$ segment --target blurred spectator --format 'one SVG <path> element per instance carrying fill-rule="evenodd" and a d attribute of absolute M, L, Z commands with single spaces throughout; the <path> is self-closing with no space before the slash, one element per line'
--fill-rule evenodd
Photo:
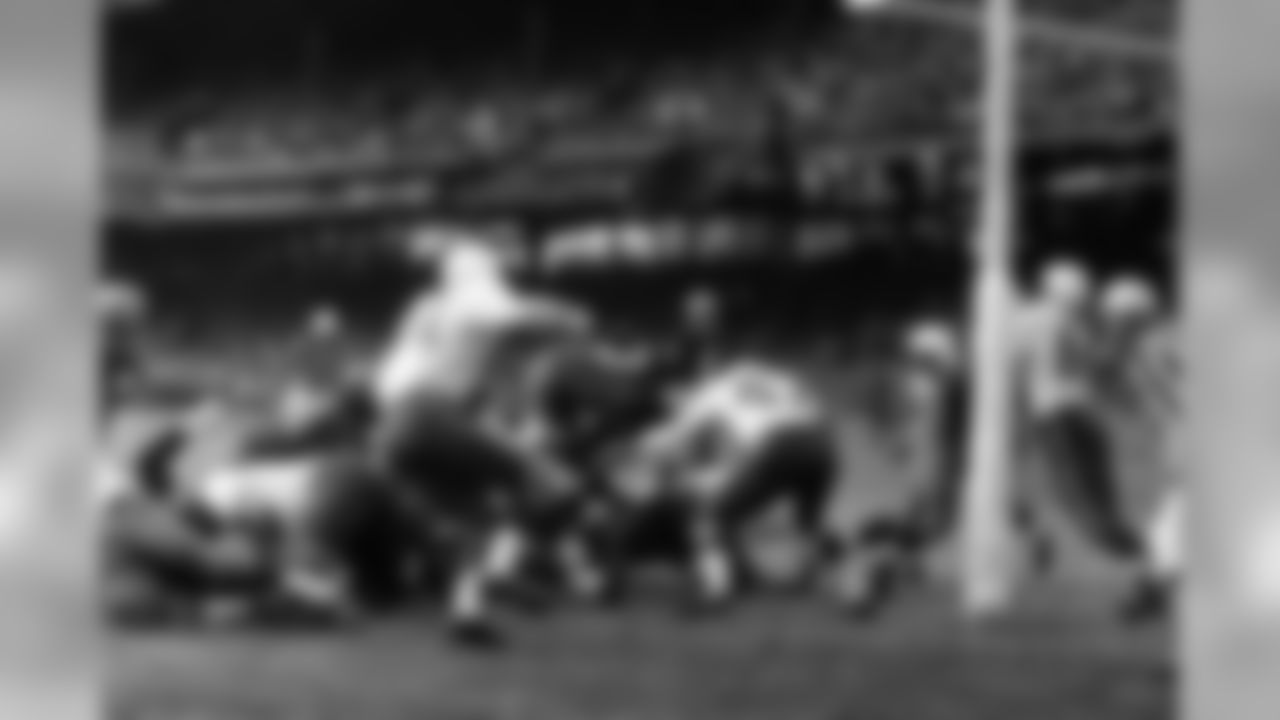
<path fill-rule="evenodd" d="M 703 59 L 657 65 L 644 60 L 586 63 L 587 73 L 512 74 L 507 82 L 467 83 L 467 71 L 448 72 L 378 72 L 385 80 L 331 78 L 319 88 L 269 79 L 258 90 L 225 91 L 210 104 L 218 110 L 186 121 L 175 160 L 185 173 L 204 178 L 290 177 L 348 168 L 352 171 L 445 157 L 482 156 L 527 140 L 612 134 L 624 138 L 651 138 L 707 129 L 724 138 L 753 138 L 758 132 L 763 109 L 781 100 L 796 133 L 821 137 L 826 132 L 864 143 L 878 144 L 935 138 L 957 130 L 971 120 L 963 111 L 975 81 L 977 49 L 974 37 L 953 27 L 885 13 L 861 18 L 804 40 L 763 38 L 745 49 L 708 50 Z M 1134 63 L 1094 54 L 1084 55 L 1050 42 L 1032 43 L 1026 71 L 1031 133 L 1077 130 L 1081 121 L 1120 124 L 1162 121 L 1161 97 L 1169 95 L 1172 70 L 1157 63 Z M 1164 17 L 1154 24 L 1165 34 L 1172 21 L 1167 4 L 1148 0 L 1091 0 L 1082 4 L 1047 3 L 1028 11 L 1033 15 L 1095 26 L 1127 27 L 1137 18 Z M 172 112 L 135 113 L 112 132 L 122 140 L 119 152 L 153 162 L 166 155 L 171 124 L 161 121 Z M 624 78 L 625 99 L 611 99 L 612 77 Z M 456 89 L 470 84 L 483 88 L 470 93 Z"/>

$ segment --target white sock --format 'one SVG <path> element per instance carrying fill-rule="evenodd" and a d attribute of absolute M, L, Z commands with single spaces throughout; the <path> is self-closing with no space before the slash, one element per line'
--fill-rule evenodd
<path fill-rule="evenodd" d="M 455 622 L 470 623 L 484 620 L 487 614 L 487 590 L 485 581 L 481 573 L 472 571 L 466 572 L 455 582 L 450 601 L 450 609 L 451 615 Z"/>
<path fill-rule="evenodd" d="M 520 532 L 513 528 L 504 528 L 496 533 L 491 539 L 487 548 L 484 560 L 484 572 L 486 577 L 495 582 L 505 582 L 511 580 L 516 573 L 523 558 L 525 549 L 524 540 Z"/>
<path fill-rule="evenodd" d="M 708 598 L 715 600 L 721 600 L 726 598 L 732 593 L 732 567 L 728 554 L 719 548 L 708 548 L 699 552 L 697 559 L 697 573 L 702 587 Z"/>
<path fill-rule="evenodd" d="M 1148 561 L 1154 574 L 1162 580 L 1172 580 L 1178 575 L 1182 561 L 1183 527 L 1182 509 L 1180 499 L 1171 497 L 1165 500 L 1159 508 L 1149 529 L 1148 544 Z"/>
<path fill-rule="evenodd" d="M 589 599 L 598 597 L 604 592 L 605 584 L 603 575 L 590 559 L 586 550 L 581 543 L 575 540 L 570 540 L 562 543 L 559 548 L 559 555 L 561 564 L 568 576 L 571 585 L 574 591 L 579 597 Z"/>
<path fill-rule="evenodd" d="M 345 594 L 341 583 L 337 578 L 325 573 L 312 570 L 294 570 L 287 573 L 285 580 L 285 587 L 293 598 L 312 604 L 328 607 L 336 607 L 342 605 L 345 601 Z"/>

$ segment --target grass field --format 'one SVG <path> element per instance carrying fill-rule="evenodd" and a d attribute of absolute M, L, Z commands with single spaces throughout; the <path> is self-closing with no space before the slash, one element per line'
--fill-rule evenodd
<path fill-rule="evenodd" d="M 655 606 L 612 616 L 582 612 L 521 624 L 512 645 L 493 656 L 468 655 L 446 644 L 428 619 L 402 618 L 338 637 L 177 636 L 120 638 L 113 646 L 112 716 L 113 720 L 244 719 L 335 720 L 351 718 L 474 720 L 973 720 L 1032 717 L 1042 720 L 1165 720 L 1172 717 L 1173 681 L 1158 633 L 1126 630 L 1049 611 L 1025 612 L 994 627 L 965 629 L 936 607 L 918 606 L 872 627 L 858 627 L 832 614 L 830 608 L 798 602 L 761 602 L 725 618 L 693 621 Z"/>

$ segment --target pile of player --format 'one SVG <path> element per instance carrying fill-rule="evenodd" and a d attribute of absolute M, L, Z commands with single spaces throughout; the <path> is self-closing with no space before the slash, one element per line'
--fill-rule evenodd
<path fill-rule="evenodd" d="M 430 597 L 442 598 L 450 627 L 467 642 L 495 641 L 494 604 L 500 598 L 617 602 L 625 599 L 637 561 L 659 548 L 687 561 L 698 606 L 715 607 L 730 601 L 753 577 L 744 548 L 749 522 L 780 503 L 790 505 L 806 551 L 808 576 L 842 578 L 843 600 L 862 611 L 881 607 L 915 575 L 926 549 L 949 536 L 963 467 L 964 352 L 953 328 L 924 322 L 909 331 L 900 369 L 913 420 L 907 432 L 921 490 L 908 506 L 862 528 L 831 527 L 827 517 L 842 472 L 835 409 L 797 374 L 771 363 L 730 353 L 697 330 L 655 345 L 613 337 L 577 306 L 514 288 L 499 255 L 482 243 L 458 241 L 440 257 L 438 277 L 410 306 L 368 377 L 330 376 L 293 394 L 281 413 L 255 424 L 216 398 L 202 398 L 145 431 L 125 452 L 109 441 L 101 478 L 112 611 L 120 617 L 346 620 Z M 1071 266 L 1056 264 L 1016 336 L 1027 423 L 1061 470 L 1058 497 L 1107 551 L 1133 561 L 1146 605 L 1161 586 L 1146 543 L 1119 514 L 1106 454 L 1100 397 L 1119 397 L 1135 386 L 1132 360 L 1147 353 L 1158 328 L 1155 297 L 1144 284 L 1119 279 L 1092 308 L 1085 274 Z M 107 385 L 129 372 L 130 356 L 115 353 Z M 324 314 L 315 327 L 332 336 L 338 321 Z"/>

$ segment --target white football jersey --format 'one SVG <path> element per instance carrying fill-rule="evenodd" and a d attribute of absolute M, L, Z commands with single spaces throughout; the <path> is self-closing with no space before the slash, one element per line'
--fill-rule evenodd
<path fill-rule="evenodd" d="M 297 517 L 314 507 L 314 503 L 321 497 L 322 483 L 325 479 L 315 458 L 280 461 L 230 464 L 210 471 L 202 478 L 190 486 L 190 500 L 217 519 L 231 521 L 253 517 L 283 520 Z"/>
<path fill-rule="evenodd" d="M 430 393 L 444 397 L 466 397 L 483 379 L 483 371 L 496 342 L 497 326 L 510 311 L 505 307 L 461 302 L 443 296 L 428 296 L 414 302 L 376 373 L 375 392 L 380 404 L 392 404 L 417 393 Z"/>
<path fill-rule="evenodd" d="M 1016 375 L 1019 379 L 1023 398 L 1032 414 L 1038 416 L 1088 404 L 1094 399 L 1094 379 L 1087 346 L 1091 339 L 1085 335 L 1086 328 L 1067 314 L 1045 305 L 1031 304 L 1016 315 L 1013 329 L 1015 348 Z"/>
<path fill-rule="evenodd" d="M 472 397 L 491 380 L 492 373 L 504 369 L 509 338 L 531 325 L 560 324 L 570 327 L 581 324 L 579 315 L 574 308 L 538 298 L 524 297 L 506 292 L 487 291 L 428 295 L 417 301 L 410 309 L 375 378 L 375 391 L 379 402 L 385 406 L 415 395 L 428 394 L 448 400 L 461 400 Z"/>
<path fill-rule="evenodd" d="M 778 431 L 818 422 L 822 415 L 819 402 L 798 379 L 787 373 L 761 364 L 741 363 L 718 373 L 693 389 L 679 406 L 674 425 L 682 433 L 699 433 L 709 429 L 735 447 L 754 448 Z"/>

